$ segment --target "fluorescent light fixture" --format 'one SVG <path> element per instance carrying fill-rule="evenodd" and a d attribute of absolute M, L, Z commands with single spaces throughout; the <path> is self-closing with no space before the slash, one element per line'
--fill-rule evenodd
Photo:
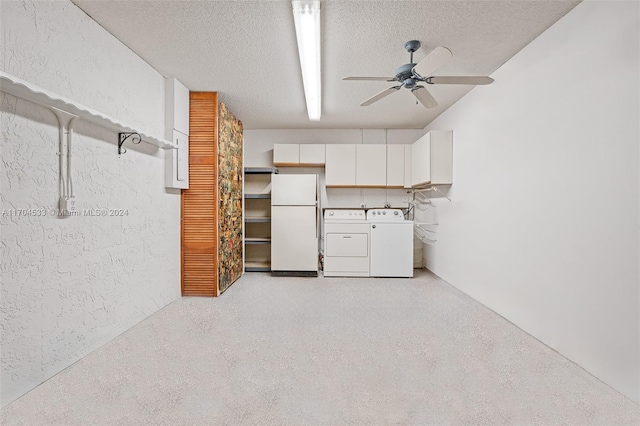
<path fill-rule="evenodd" d="M 307 107 L 308 116 L 310 120 L 315 121 L 320 120 L 321 112 L 321 53 L 320 30 L 320 0 L 293 0 L 292 4 L 303 83 Z"/>

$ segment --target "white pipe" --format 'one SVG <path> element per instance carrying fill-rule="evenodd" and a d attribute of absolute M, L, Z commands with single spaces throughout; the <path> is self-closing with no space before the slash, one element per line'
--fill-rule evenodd
<path fill-rule="evenodd" d="M 58 109 L 56 108 L 50 107 L 50 109 L 56 116 L 59 126 L 59 180 L 60 200 L 65 199 L 72 195 L 71 168 L 71 154 L 70 150 L 71 144 L 71 123 L 77 116 Z M 64 157 L 66 153 L 66 175 L 65 177 Z M 65 150 L 65 133 L 67 136 L 67 145 Z"/>
<path fill-rule="evenodd" d="M 72 117 L 69 121 L 67 125 L 67 183 L 68 197 L 74 197 L 73 190 L 72 178 L 71 169 L 71 152 L 72 144 L 73 126 L 73 122 L 76 117 Z"/>
<path fill-rule="evenodd" d="M 59 150 L 58 154 L 59 158 L 59 182 L 60 198 L 67 198 L 67 187 L 66 182 L 64 176 L 64 160 L 63 156 L 65 152 L 64 141 L 64 134 L 65 126 L 63 122 L 63 118 L 60 113 L 61 111 L 52 108 L 52 110 L 56 116 L 59 126 Z"/>

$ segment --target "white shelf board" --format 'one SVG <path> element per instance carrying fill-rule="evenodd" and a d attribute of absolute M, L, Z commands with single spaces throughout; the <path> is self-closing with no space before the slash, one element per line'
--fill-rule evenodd
<path fill-rule="evenodd" d="M 169 141 L 152 136 L 93 109 L 73 101 L 28 82 L 4 72 L 0 70 L 0 90 L 15 96 L 43 106 L 56 108 L 74 115 L 86 121 L 117 132 L 131 132 L 139 134 L 143 141 L 156 145 L 164 149 L 177 149 L 178 145 Z"/>

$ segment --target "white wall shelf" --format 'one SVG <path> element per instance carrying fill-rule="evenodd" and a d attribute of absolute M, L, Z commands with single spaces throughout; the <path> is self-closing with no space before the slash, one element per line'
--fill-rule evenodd
<path fill-rule="evenodd" d="M 169 141 L 152 136 L 93 109 L 71 100 L 4 72 L 0 70 L 0 90 L 9 94 L 43 106 L 55 108 L 76 116 L 86 121 L 120 133 L 135 133 L 139 134 L 142 140 L 157 146 L 163 149 L 178 149 L 177 145 Z"/>

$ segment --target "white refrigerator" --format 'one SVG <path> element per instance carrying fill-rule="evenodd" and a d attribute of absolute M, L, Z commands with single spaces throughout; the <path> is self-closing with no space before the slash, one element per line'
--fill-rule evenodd
<path fill-rule="evenodd" d="M 318 270 L 318 191 L 317 174 L 273 174 L 271 184 L 271 269 L 273 273 L 309 276 L 317 276 Z"/>

